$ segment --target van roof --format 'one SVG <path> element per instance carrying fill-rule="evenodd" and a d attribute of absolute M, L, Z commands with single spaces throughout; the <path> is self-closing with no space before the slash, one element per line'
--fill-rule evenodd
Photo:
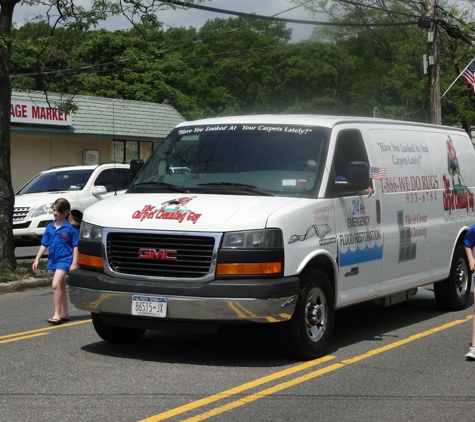
<path fill-rule="evenodd" d="M 211 118 L 184 122 L 180 123 L 177 127 L 194 125 L 243 124 L 286 124 L 312 126 L 318 126 L 331 128 L 339 124 L 350 123 L 408 125 L 412 126 L 425 127 L 436 129 L 446 129 L 465 132 L 460 128 L 432 124 L 388 119 L 363 117 L 341 116 L 317 115 L 311 115 L 269 114 L 267 115 L 251 115 L 231 116 Z"/>

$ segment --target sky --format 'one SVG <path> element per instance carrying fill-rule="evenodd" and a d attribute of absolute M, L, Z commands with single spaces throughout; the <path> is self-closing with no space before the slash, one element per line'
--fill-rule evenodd
<path fill-rule="evenodd" d="M 205 6 L 227 10 L 270 16 L 279 13 L 296 6 L 287 0 L 214 0 L 210 1 L 206 0 L 201 4 Z M 222 18 L 226 19 L 234 16 L 219 13 L 215 13 L 191 8 L 186 10 L 181 9 L 160 11 L 158 15 L 158 20 L 164 24 L 165 28 L 170 27 L 194 27 L 199 28 L 208 20 L 218 18 Z M 288 23 L 287 27 L 292 29 L 292 41 L 295 42 L 309 38 L 315 25 L 293 24 Z M 27 17 L 39 13 L 41 9 L 37 7 L 17 5 L 14 12 L 13 21 L 21 25 Z M 320 16 L 314 17 L 301 6 L 288 12 L 279 15 L 279 17 L 292 19 L 309 20 L 325 20 Z M 125 18 L 117 17 L 109 20 L 101 26 L 109 30 L 125 29 L 131 27 Z M 85 0 L 79 0 L 80 3 Z"/>

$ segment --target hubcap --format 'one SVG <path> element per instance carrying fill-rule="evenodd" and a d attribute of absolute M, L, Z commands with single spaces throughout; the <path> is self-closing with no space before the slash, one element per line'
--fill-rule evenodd
<path fill-rule="evenodd" d="M 465 260 L 461 259 L 458 262 L 456 273 L 456 289 L 457 295 L 462 298 L 465 294 L 467 290 L 468 286 L 468 276 L 469 272 L 467 270 L 467 266 Z"/>
<path fill-rule="evenodd" d="M 309 293 L 306 306 L 305 313 L 307 332 L 310 339 L 315 342 L 321 339 L 325 331 L 327 323 L 327 306 L 325 294 L 320 288 L 314 288 Z"/>

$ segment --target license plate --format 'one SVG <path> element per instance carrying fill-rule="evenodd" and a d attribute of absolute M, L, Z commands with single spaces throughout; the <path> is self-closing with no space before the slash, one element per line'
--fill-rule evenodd
<path fill-rule="evenodd" d="M 163 318 L 166 317 L 167 309 L 167 299 L 163 297 L 147 296 L 137 295 L 133 295 L 132 300 L 132 307 L 131 311 L 132 315 L 143 316 L 155 317 L 159 317 Z"/>

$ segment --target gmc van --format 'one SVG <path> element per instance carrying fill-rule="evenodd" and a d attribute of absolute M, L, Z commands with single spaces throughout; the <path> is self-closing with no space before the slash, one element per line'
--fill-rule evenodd
<path fill-rule="evenodd" d="M 472 142 L 464 131 L 448 127 L 378 119 L 301 115 L 265 115 L 215 118 L 179 124 L 142 167 L 126 194 L 93 205 L 84 212 L 79 245 L 79 268 L 69 274 L 70 300 L 77 308 L 90 311 L 97 334 L 109 343 L 137 341 L 147 329 L 212 331 L 224 324 L 249 323 L 277 323 L 285 346 L 294 357 L 309 359 L 323 355 L 330 342 L 336 309 L 373 300 L 386 306 L 409 298 L 420 287 L 434 282 L 435 299 L 442 309 L 461 310 L 469 304 L 471 275 L 463 244 L 465 233 L 474 222 L 475 158 Z"/>

